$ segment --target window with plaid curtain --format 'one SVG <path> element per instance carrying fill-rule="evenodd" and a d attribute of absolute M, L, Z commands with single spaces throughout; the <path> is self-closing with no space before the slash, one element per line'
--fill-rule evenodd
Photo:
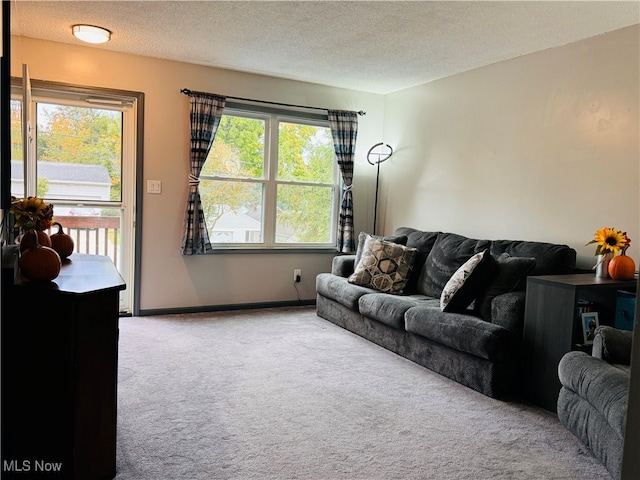
<path fill-rule="evenodd" d="M 181 244 L 181 255 L 188 255 L 203 254 L 211 250 L 211 246 L 204 216 L 199 190 L 199 176 L 212 145 L 225 105 L 226 97 L 199 92 L 190 92 L 190 122 L 191 126 L 190 159 L 189 190 L 184 222 L 184 231 Z"/>
<path fill-rule="evenodd" d="M 335 153 L 344 185 L 339 215 L 337 243 L 337 250 L 342 253 L 351 253 L 355 252 L 353 213 L 353 206 L 352 185 L 358 122 L 357 117 L 357 112 L 334 110 L 328 110 L 328 117 L 333 139 Z"/>

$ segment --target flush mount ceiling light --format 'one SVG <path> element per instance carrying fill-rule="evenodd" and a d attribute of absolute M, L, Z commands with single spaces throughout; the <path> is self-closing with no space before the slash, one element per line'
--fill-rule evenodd
<path fill-rule="evenodd" d="M 105 43 L 109 41 L 112 33 L 108 30 L 100 27 L 88 25 L 73 25 L 72 30 L 74 36 L 79 39 L 86 42 L 91 43 L 97 44 L 101 43 Z"/>

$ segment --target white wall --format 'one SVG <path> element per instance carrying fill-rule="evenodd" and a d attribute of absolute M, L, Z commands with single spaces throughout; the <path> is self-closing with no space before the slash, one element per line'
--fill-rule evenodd
<path fill-rule="evenodd" d="M 188 157 L 188 98 L 178 92 L 183 87 L 229 95 L 292 103 L 368 111 L 360 120 L 354 185 L 356 232 L 372 229 L 375 169 L 365 161 L 368 148 L 381 140 L 395 147 L 394 156 L 381 166 L 381 201 L 379 231 L 389 232 L 402 224 L 430 230 L 452 231 L 475 237 L 536 240 L 567 243 L 578 250 L 580 266 L 591 267 L 594 248 L 584 246 L 596 229 L 606 225 L 626 230 L 632 238 L 631 255 L 639 261 L 639 125 L 639 26 L 634 26 L 556 49 L 552 49 L 384 96 L 111 52 L 90 47 L 74 46 L 23 38 L 12 38 L 12 75 L 21 76 L 20 64 L 28 63 L 32 78 L 83 85 L 141 91 L 145 93 L 144 178 L 163 180 L 163 195 L 144 195 L 143 216 L 141 303 L 142 310 L 295 300 L 296 294 L 291 281 L 293 268 L 302 268 L 301 298 L 314 298 L 314 275 L 330 268 L 331 254 L 237 254 L 185 257 L 179 255 L 183 209 L 187 193 Z"/>
<path fill-rule="evenodd" d="M 355 169 L 354 194 L 356 232 L 369 229 L 373 213 L 371 176 L 376 176 L 364 157 L 370 146 L 378 142 L 382 131 L 384 101 L 381 96 L 305 83 L 105 51 L 96 48 L 55 43 L 26 38 L 12 37 L 12 76 L 21 77 L 21 64 L 28 64 L 31 78 L 80 85 L 139 91 L 145 93 L 144 160 L 144 178 L 138 180 L 144 183 L 149 179 L 162 180 L 162 195 L 144 195 L 142 215 L 142 246 L 140 250 L 142 268 L 140 308 L 145 310 L 287 301 L 297 300 L 297 293 L 292 284 L 293 268 L 302 268 L 302 281 L 299 287 L 301 299 L 315 299 L 315 276 L 320 272 L 329 271 L 333 254 L 220 254 L 204 256 L 184 257 L 179 254 L 183 216 L 188 190 L 189 116 L 189 98 L 179 92 L 181 88 L 288 103 L 334 108 L 366 111 L 367 115 L 359 118 L 358 150 Z"/>
<path fill-rule="evenodd" d="M 429 230 L 450 231 L 478 238 L 506 238 L 567 243 L 578 251 L 578 264 L 589 269 L 593 264 L 594 247 L 584 245 L 600 227 L 609 226 L 627 231 L 633 241 L 629 252 L 638 264 L 640 239 L 639 188 L 639 29 L 637 25 L 576 43 L 518 58 L 388 95 L 385 99 L 384 139 L 395 148 L 395 154 L 382 168 L 384 232 L 406 225 Z"/>

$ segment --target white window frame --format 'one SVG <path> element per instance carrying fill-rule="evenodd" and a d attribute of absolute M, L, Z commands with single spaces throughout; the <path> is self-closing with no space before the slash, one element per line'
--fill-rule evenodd
<path fill-rule="evenodd" d="M 337 235 L 337 227 L 341 188 L 341 179 L 338 166 L 334 157 L 332 183 L 307 182 L 277 179 L 278 164 L 279 124 L 283 122 L 330 128 L 329 122 L 325 115 L 308 115 L 301 112 L 261 107 L 233 103 L 224 109 L 223 115 L 263 120 L 265 125 L 263 178 L 243 178 L 207 175 L 201 174 L 200 181 L 223 181 L 244 182 L 263 185 L 263 206 L 262 225 L 263 241 L 259 243 L 216 243 L 209 232 L 210 240 L 213 251 L 246 250 L 328 250 L 335 251 Z M 288 243 L 276 242 L 277 189 L 279 185 L 311 186 L 331 188 L 331 228 L 329 241 L 324 243 Z"/>

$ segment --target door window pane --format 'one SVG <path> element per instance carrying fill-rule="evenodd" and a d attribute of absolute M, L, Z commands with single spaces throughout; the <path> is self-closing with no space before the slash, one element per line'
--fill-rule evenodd
<path fill-rule="evenodd" d="M 74 252 L 109 256 L 117 267 L 121 258 L 122 230 L 121 210 L 116 208 L 100 208 L 76 206 L 66 204 L 54 203 L 54 221 L 61 224 L 64 232 L 70 235 L 74 240 Z M 57 233 L 58 226 L 53 226 L 48 233 Z"/>
<path fill-rule="evenodd" d="M 120 202 L 122 198 L 121 186 L 122 182 L 122 112 L 111 110 L 44 103 L 37 103 L 37 174 L 38 180 L 37 191 L 39 196 L 54 200 L 73 200 L 81 202 L 112 201 Z"/>

